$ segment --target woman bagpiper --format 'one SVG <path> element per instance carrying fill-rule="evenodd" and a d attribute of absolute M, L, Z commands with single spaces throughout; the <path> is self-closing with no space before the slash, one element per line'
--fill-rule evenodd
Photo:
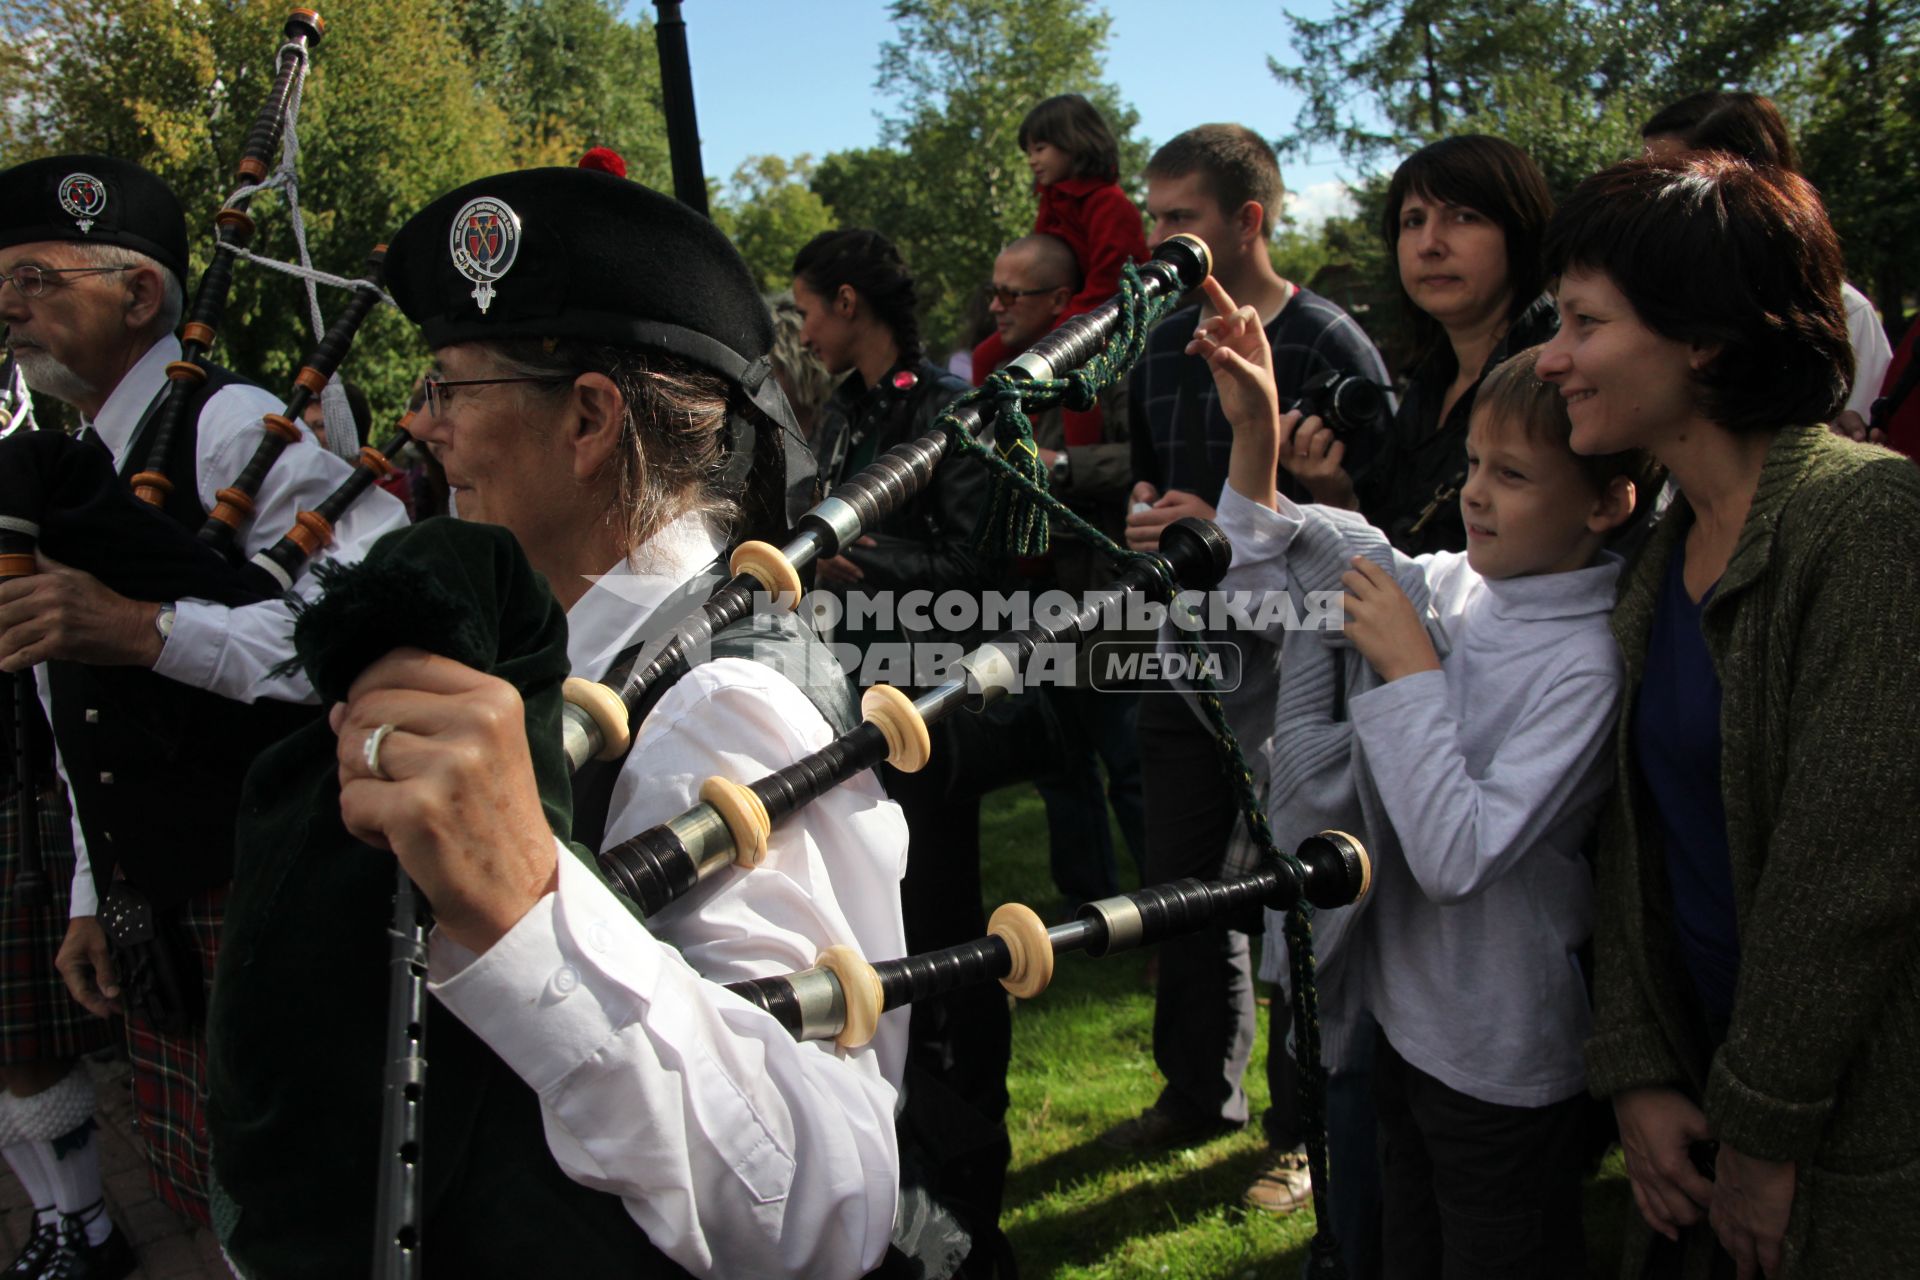
<path fill-rule="evenodd" d="M 570 800 L 554 777 L 558 712 L 530 728 L 515 684 L 447 658 L 401 648 L 367 667 L 335 710 L 339 816 L 353 837 L 396 856 L 434 910 L 428 973 L 434 1002 L 455 1014 L 429 1029 L 424 1250 L 430 1274 L 859 1276 L 880 1262 L 892 1230 L 899 1174 L 894 1124 L 905 1020 L 891 1015 L 865 1049 L 804 1044 L 720 984 L 792 971 L 836 943 L 879 957 L 904 953 L 897 886 L 907 853 L 904 823 L 870 776 L 837 788 L 778 828 L 759 867 L 726 869 L 643 922 L 549 826 Z M 772 324 L 742 260 L 709 222 L 664 197 L 606 173 L 555 168 L 498 175 L 445 194 L 401 229 L 388 256 L 390 287 L 435 353 L 417 434 L 445 468 L 459 519 L 505 529 L 565 612 L 565 666 L 598 681 L 696 610 L 720 576 L 743 494 L 765 514 L 781 509 L 785 404 L 768 369 Z M 273 1181 L 295 1162 L 260 1138 L 265 1117 L 313 1106 L 324 1092 L 295 1097 L 258 1058 L 276 1035 L 288 1046 L 270 1066 L 296 1070 L 334 1050 L 263 976 L 304 937 L 288 885 L 325 857 L 380 860 L 366 848 L 282 854 L 322 822 L 271 796 L 241 872 L 245 909 L 217 1022 L 230 1092 L 217 1101 L 216 1164 L 240 1225 L 227 1247 L 251 1274 L 321 1274 L 314 1249 L 339 1245 L 316 1214 L 311 1242 L 279 1218 L 304 1212 Z M 636 724 L 626 758 L 597 779 L 574 778 L 574 840 L 613 844 L 684 811 L 708 775 L 756 779 L 826 744 L 853 703 L 844 677 L 816 645 L 796 664 L 724 655 L 691 662 Z M 435 1127 L 444 1092 L 479 1117 L 459 1133 Z M 536 619 L 503 614 L 497 625 L 544 635 Z M 337 1191 L 364 1214 L 367 1181 Z M 311 1199 L 336 1191 L 295 1167 Z M 463 571 L 440 585 L 455 591 L 487 576 Z M 346 1144 L 338 1137 L 312 1146 L 319 1160 Z"/>
<path fill-rule="evenodd" d="M 1576 452 L 1645 448 L 1667 467 L 1678 494 L 1626 580 L 1613 622 L 1630 681 L 1617 738 L 1619 782 L 1601 833 L 1598 865 L 1594 1033 L 1586 1052 L 1591 1091 L 1614 1102 L 1637 1212 L 1624 1273 L 1632 1277 L 1789 1277 L 1800 1280 L 1901 1274 L 1920 1253 L 1920 947 L 1920 774 L 1920 680 L 1908 655 L 1920 621 L 1920 476 L 1905 457 L 1835 438 L 1821 425 L 1844 404 L 1852 363 L 1841 293 L 1840 247 L 1815 191 L 1799 176 L 1722 157 L 1615 165 L 1582 183 L 1557 212 L 1546 241 L 1562 322 L 1537 367 L 1567 398 Z"/>

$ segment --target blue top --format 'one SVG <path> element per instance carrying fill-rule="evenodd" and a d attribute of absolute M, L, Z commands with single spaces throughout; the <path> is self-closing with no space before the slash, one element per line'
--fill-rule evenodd
<path fill-rule="evenodd" d="M 1722 1028 L 1731 1016 L 1740 952 L 1721 777 L 1721 687 L 1701 630 L 1701 614 L 1714 592 L 1711 587 L 1698 605 L 1688 597 L 1683 577 L 1684 553 L 1673 554 L 1654 613 L 1642 681 L 1634 709 L 1633 750 L 1651 797 L 1662 843 L 1681 956 L 1711 1025 Z"/>

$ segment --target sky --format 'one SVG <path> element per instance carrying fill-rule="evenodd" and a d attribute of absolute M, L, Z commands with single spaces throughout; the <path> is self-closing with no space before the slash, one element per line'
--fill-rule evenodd
<path fill-rule="evenodd" d="M 885 0 L 688 0 L 683 4 L 706 174 L 724 182 L 749 155 L 823 154 L 879 143 L 879 114 L 889 105 L 874 88 L 880 45 L 892 35 Z M 1282 87 L 1267 70 L 1268 55 L 1284 60 L 1291 54 L 1284 11 L 1324 18 L 1333 0 L 1193 0 L 1171 5 L 1161 0 L 1105 0 L 1112 22 L 1105 74 L 1140 113 L 1139 133 L 1156 145 L 1194 124 L 1220 120 L 1242 123 L 1271 139 L 1291 130 L 1300 96 Z M 1282 165 L 1292 214 L 1305 225 L 1341 208 L 1345 181 L 1355 174 L 1329 149 Z"/>

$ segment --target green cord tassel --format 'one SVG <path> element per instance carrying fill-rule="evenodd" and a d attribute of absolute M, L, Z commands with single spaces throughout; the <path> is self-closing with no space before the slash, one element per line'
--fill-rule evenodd
<path fill-rule="evenodd" d="M 982 530 L 996 530 L 998 544 L 1014 556 L 1038 556 L 1046 553 L 1050 544 L 1050 523 L 1046 509 L 1035 493 L 1047 489 L 1048 478 L 1033 437 L 1031 421 L 1022 407 L 1023 383 L 1000 372 L 990 376 L 982 390 L 999 405 L 995 417 L 995 450 L 1005 467 L 996 469 L 992 505 Z"/>

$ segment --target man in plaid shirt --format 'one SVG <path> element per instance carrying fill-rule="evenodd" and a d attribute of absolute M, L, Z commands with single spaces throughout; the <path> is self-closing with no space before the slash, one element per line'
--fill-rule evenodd
<path fill-rule="evenodd" d="M 1284 191 L 1273 150 L 1249 129 L 1216 123 L 1189 130 L 1159 148 L 1147 168 L 1150 245 L 1181 231 L 1204 239 L 1214 255 L 1214 273 L 1233 297 L 1255 308 L 1265 323 L 1282 404 L 1291 406 L 1308 380 L 1330 369 L 1388 386 L 1385 363 L 1358 324 L 1338 306 L 1276 273 L 1268 249 Z M 1154 1032 L 1155 1061 L 1168 1083 L 1152 1107 L 1103 1135 L 1107 1145 L 1138 1151 L 1189 1145 L 1245 1125 L 1250 1111 L 1242 1080 L 1256 1027 L 1247 935 L 1219 927 L 1161 947 Z M 1134 481 L 1126 538 L 1133 549 L 1154 550 L 1164 526 L 1184 516 L 1212 518 L 1226 477 L 1232 435 L 1204 360 L 1185 354 L 1206 305 L 1202 302 L 1176 312 L 1154 330 L 1130 387 Z M 1209 731 L 1187 699 L 1163 694 L 1140 699 L 1139 740 L 1145 803 L 1148 882 L 1221 875 L 1237 811 Z M 1265 1119 L 1268 1139 L 1284 1157 L 1253 1189 L 1260 1206 L 1283 1213 L 1305 1201 L 1308 1185 L 1293 1118 L 1291 1061 L 1278 1048 L 1268 1056 L 1274 1106 Z M 1224 703 L 1256 777 L 1264 779 L 1277 673 L 1256 656 Z M 1390 414 L 1382 412 L 1370 431 L 1342 440 L 1348 472 L 1363 471 Z M 1303 502 L 1311 499 L 1282 472 L 1280 489 Z M 1275 1045 L 1284 1037 L 1285 1006 L 1275 1002 Z"/>

